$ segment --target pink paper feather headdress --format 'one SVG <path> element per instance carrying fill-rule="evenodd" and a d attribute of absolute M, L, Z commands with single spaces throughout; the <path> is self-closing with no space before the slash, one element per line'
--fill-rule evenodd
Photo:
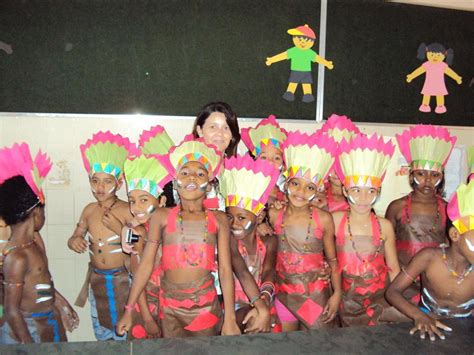
<path fill-rule="evenodd" d="M 449 202 L 447 208 L 447 214 L 455 227 L 461 234 L 474 229 L 474 180 L 472 180 L 467 184 L 461 184 L 458 188 Z"/>
<path fill-rule="evenodd" d="M 322 126 L 319 132 L 331 136 L 338 144 L 344 139 L 347 141 L 349 141 L 356 136 L 361 133 L 355 124 L 345 115 L 341 116 L 336 114 L 332 114 L 328 119 Z"/>
<path fill-rule="evenodd" d="M 327 135 L 316 132 L 310 135 L 297 131 L 289 132 L 286 140 L 283 146 L 284 150 L 284 157 L 286 165 L 286 170 L 284 174 L 287 179 L 296 178 L 304 178 L 312 182 L 317 185 L 321 185 L 334 165 L 338 153 L 338 149 L 336 141 Z"/>
<path fill-rule="evenodd" d="M 335 170 L 345 187 L 349 188 L 354 186 L 365 187 L 380 187 L 391 158 L 394 152 L 395 145 L 390 141 L 384 142 L 383 137 L 374 134 L 370 137 L 363 134 L 359 134 L 349 142 L 342 140 L 339 146 L 339 155 L 338 162 L 335 166 Z"/>
<path fill-rule="evenodd" d="M 42 186 L 44 180 L 51 169 L 52 163 L 48 156 L 40 150 L 36 155 L 33 161 L 28 144 L 24 143 L 16 143 L 11 147 L 7 147 L 0 149 L 0 184 L 15 176 L 23 176 L 28 185 L 37 196 L 39 201 L 44 204 L 45 198 Z"/>
<path fill-rule="evenodd" d="M 144 154 L 157 154 L 162 155 L 168 153 L 170 148 L 175 144 L 171 139 L 163 126 L 157 125 L 148 130 L 144 130 L 141 134 L 139 138 L 139 142 L 138 147 L 142 152 Z"/>
<path fill-rule="evenodd" d="M 256 215 L 257 215 L 263 210 L 272 190 L 275 185 L 279 175 L 279 170 L 275 168 L 272 164 L 264 160 L 254 160 L 248 155 L 242 156 L 232 157 L 224 161 L 225 168 L 223 173 L 219 179 L 220 190 L 225 199 L 226 207 L 234 206 L 242 208 Z"/>
<path fill-rule="evenodd" d="M 129 155 L 140 155 L 140 152 L 135 145 L 129 139 L 118 134 L 113 134 L 109 131 L 103 132 L 94 133 L 93 137 L 84 144 L 80 146 L 81 153 L 85 169 L 91 177 L 95 173 L 105 173 L 113 176 L 119 180 L 123 173 L 123 166 L 125 161 Z"/>
<path fill-rule="evenodd" d="M 400 151 L 407 161 L 410 163 L 412 170 L 429 170 L 442 172 L 445 166 L 453 148 L 457 138 L 450 135 L 446 128 L 420 124 L 409 128 L 401 134 L 396 135 L 396 137 Z"/>
<path fill-rule="evenodd" d="M 255 157 L 259 156 L 263 148 L 271 144 L 282 151 L 282 143 L 286 140 L 287 135 L 287 131 L 280 127 L 274 115 L 271 115 L 267 118 L 260 121 L 255 128 L 245 128 L 241 129 L 241 138 L 248 149 Z"/>

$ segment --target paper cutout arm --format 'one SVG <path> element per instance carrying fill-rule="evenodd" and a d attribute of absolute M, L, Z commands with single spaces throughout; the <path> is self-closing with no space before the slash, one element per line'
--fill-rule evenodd
<path fill-rule="evenodd" d="M 463 83 L 462 82 L 462 77 L 460 76 L 450 68 L 448 66 L 445 71 L 445 74 L 450 77 L 454 80 L 459 84 Z"/>
<path fill-rule="evenodd" d="M 267 57 L 266 61 L 266 65 L 269 66 L 277 62 L 282 61 L 288 59 L 288 56 L 286 51 L 281 53 L 280 53 L 272 57 Z"/>
<path fill-rule="evenodd" d="M 427 71 L 425 69 L 423 66 L 421 66 L 419 67 L 411 73 L 407 75 L 406 79 L 407 81 L 407 83 L 409 83 L 414 79 Z"/>
<path fill-rule="evenodd" d="M 334 67 L 333 62 L 325 59 L 318 55 L 316 55 L 315 63 L 316 62 L 324 66 L 330 70 L 332 70 Z"/>

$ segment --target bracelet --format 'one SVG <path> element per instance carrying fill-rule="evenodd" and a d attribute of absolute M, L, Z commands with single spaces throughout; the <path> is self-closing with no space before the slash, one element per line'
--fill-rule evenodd
<path fill-rule="evenodd" d="M 260 288 L 260 291 L 264 290 L 266 286 L 270 287 L 272 296 L 275 293 L 276 287 L 274 283 L 269 281 L 265 281 L 267 282 L 263 282 Z"/>
<path fill-rule="evenodd" d="M 259 297 L 263 299 L 265 293 L 266 294 L 267 294 L 269 298 L 270 303 L 274 302 L 273 301 L 273 299 L 274 295 L 267 290 L 262 290 L 261 293 L 261 297 Z"/>
<path fill-rule="evenodd" d="M 254 303 L 260 299 L 260 295 L 256 295 L 258 296 L 254 296 L 250 301 L 249 305 L 253 308 L 254 308 Z"/>
<path fill-rule="evenodd" d="M 3 281 L 3 285 L 9 287 L 20 287 L 24 286 L 24 282 L 18 283 L 12 283 L 5 281 Z"/>
<path fill-rule="evenodd" d="M 333 262 L 333 261 L 337 262 L 337 257 L 335 257 L 327 259 L 328 262 Z"/>
<path fill-rule="evenodd" d="M 133 311 L 135 307 L 135 304 L 133 305 L 128 304 L 124 306 L 125 310 L 129 311 Z"/>

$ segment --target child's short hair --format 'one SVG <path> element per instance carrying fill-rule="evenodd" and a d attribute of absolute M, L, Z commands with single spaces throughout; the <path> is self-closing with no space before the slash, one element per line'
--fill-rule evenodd
<path fill-rule="evenodd" d="M 37 196 L 30 187 L 23 176 L 16 176 L 6 180 L 3 184 L 0 185 L 0 217 L 9 225 L 14 225 L 27 219 L 28 216 L 33 209 L 41 203 Z"/>

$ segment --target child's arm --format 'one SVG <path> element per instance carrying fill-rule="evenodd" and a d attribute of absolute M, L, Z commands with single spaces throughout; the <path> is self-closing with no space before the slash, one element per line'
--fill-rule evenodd
<path fill-rule="evenodd" d="M 21 313 L 20 308 L 23 295 L 24 282 L 28 267 L 27 258 L 21 253 L 16 253 L 7 257 L 3 266 L 4 276 L 4 302 L 5 318 L 11 328 L 22 344 L 23 343 L 32 343 L 33 340 L 30 334 L 26 323 Z"/>
<path fill-rule="evenodd" d="M 382 218 L 378 218 L 381 224 L 382 230 L 382 234 L 385 239 L 384 244 L 385 260 L 387 265 L 389 269 L 389 273 L 390 281 L 393 281 L 398 274 L 399 274 L 400 270 L 396 248 L 395 236 L 393 228 L 391 223 L 389 220 Z"/>
<path fill-rule="evenodd" d="M 429 266 L 434 255 L 434 251 L 430 248 L 426 248 L 414 256 L 409 264 L 395 279 L 390 285 L 386 292 L 386 297 L 389 302 L 407 316 L 414 320 L 415 326 L 409 331 L 412 336 L 416 331 L 420 330 L 420 338 L 424 340 L 427 331 L 431 340 L 435 340 L 435 333 L 443 340 L 444 336 L 438 328 L 450 331 L 452 330 L 444 324 L 432 318 L 428 315 L 422 312 L 420 309 L 409 302 L 404 298 L 403 293 L 416 279 L 422 273 L 426 271 Z"/>
<path fill-rule="evenodd" d="M 238 246 L 234 238 L 230 238 L 230 245 L 232 268 L 244 291 L 250 300 L 254 299 L 254 304 L 257 314 L 249 312 L 243 320 L 243 324 L 247 324 L 251 317 L 256 319 L 251 322 L 252 326 L 245 329 L 245 333 L 269 332 L 270 328 L 270 313 L 264 302 L 260 297 L 260 292 L 255 280 L 249 271 L 246 264 L 238 250 Z"/>
<path fill-rule="evenodd" d="M 288 59 L 287 51 L 283 52 L 271 57 L 267 57 L 266 60 L 266 65 L 269 66 L 270 66 L 275 63 L 281 61 Z"/>
<path fill-rule="evenodd" d="M 454 80 L 459 84 L 463 83 L 462 82 L 462 77 L 460 76 L 449 67 L 447 67 L 445 71 L 445 74 L 452 78 Z"/>
<path fill-rule="evenodd" d="M 89 210 L 91 205 L 85 207 L 77 224 L 72 236 L 69 239 L 67 244 L 70 249 L 78 253 L 83 253 L 87 251 L 89 244 L 84 238 L 86 233 L 88 229 L 88 216 Z"/>
<path fill-rule="evenodd" d="M 320 220 L 324 230 L 323 238 L 324 252 L 327 260 L 331 268 L 331 282 L 333 293 L 329 299 L 322 314 L 325 315 L 324 322 L 329 322 L 333 320 L 337 313 L 342 296 L 341 281 L 341 274 L 338 267 L 335 240 L 335 229 L 333 219 L 330 213 L 321 211 L 320 213 Z"/>
<path fill-rule="evenodd" d="M 411 73 L 407 75 L 406 79 L 407 83 L 409 83 L 414 79 L 427 71 L 426 70 L 423 66 L 420 66 Z"/>
<path fill-rule="evenodd" d="M 152 273 L 156 255 L 161 239 L 161 230 L 165 226 L 169 209 L 160 209 L 151 215 L 150 226 L 148 234 L 148 241 L 145 246 L 142 259 L 141 260 L 132 284 L 129 295 L 125 312 L 116 327 L 116 331 L 120 336 L 130 329 L 132 321 L 131 313 L 140 295 L 144 289 Z"/>
<path fill-rule="evenodd" d="M 241 333 L 239 328 L 236 323 L 234 304 L 234 286 L 230 250 L 230 230 L 227 218 L 223 212 L 209 212 L 214 214 L 218 224 L 218 254 L 219 276 L 222 291 L 224 300 L 224 320 L 222 328 L 222 335 L 237 335 Z"/>
<path fill-rule="evenodd" d="M 318 55 L 316 55 L 315 62 L 322 65 L 326 67 L 330 70 L 332 70 L 334 67 L 333 62 L 325 59 Z"/>

